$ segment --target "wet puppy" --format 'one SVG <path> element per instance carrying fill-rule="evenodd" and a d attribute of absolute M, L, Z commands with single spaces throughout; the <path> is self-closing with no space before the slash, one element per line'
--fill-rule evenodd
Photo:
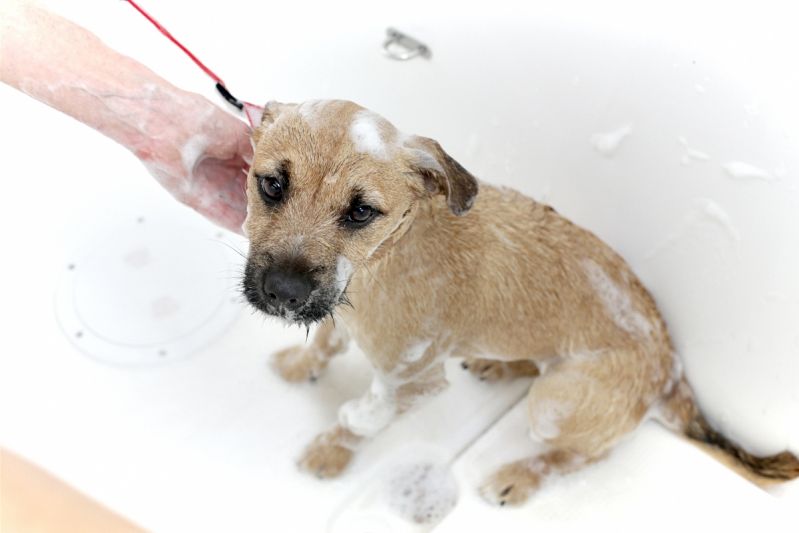
<path fill-rule="evenodd" d="M 316 379 L 333 356 L 344 351 L 352 338 L 369 358 L 375 371 L 370 389 L 340 407 L 338 423 L 311 442 L 300 461 L 302 468 L 323 477 L 336 476 L 348 465 L 358 445 L 387 426 L 396 416 L 447 386 L 443 363 L 448 356 L 464 357 L 464 366 L 483 379 L 537 375 L 528 393 L 529 434 L 544 445 L 545 452 L 504 466 L 486 480 L 481 490 L 487 500 L 501 504 L 523 502 L 548 474 L 572 471 L 603 456 L 622 436 L 636 428 L 648 414 L 656 414 L 669 427 L 734 454 L 738 460 L 760 475 L 786 479 L 799 476 L 799 461 L 789 453 L 763 458 L 753 457 L 712 429 L 698 410 L 654 301 L 621 257 L 591 233 L 571 223 L 549 207 L 508 189 L 479 184 L 477 180 L 431 139 L 401 133 L 381 117 L 348 101 L 319 101 L 300 104 L 269 104 L 254 135 L 255 156 L 248 180 L 248 215 L 244 228 L 251 242 L 243 289 L 250 304 L 294 324 L 320 324 L 311 344 L 275 353 L 274 365 L 289 382 Z"/>

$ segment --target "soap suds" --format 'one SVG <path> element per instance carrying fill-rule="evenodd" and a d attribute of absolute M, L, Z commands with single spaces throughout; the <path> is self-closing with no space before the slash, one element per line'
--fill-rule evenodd
<path fill-rule="evenodd" d="M 513 241 L 501 227 L 494 225 L 488 225 L 489 228 L 495 236 L 499 242 L 504 244 L 510 248 L 517 248 L 519 247 L 518 243 Z"/>
<path fill-rule="evenodd" d="M 683 364 L 681 358 L 678 354 L 674 353 L 672 355 L 672 365 L 671 378 L 665 385 L 664 394 L 670 392 L 673 387 L 681 380 L 684 374 L 684 369 Z"/>
<path fill-rule="evenodd" d="M 690 165 L 694 161 L 706 161 L 710 159 L 709 155 L 703 152 L 690 147 L 685 137 L 678 137 L 678 141 L 683 147 L 685 151 L 681 159 L 681 164 L 685 166 Z"/>
<path fill-rule="evenodd" d="M 542 442 L 556 438 L 560 433 L 559 423 L 571 412 L 572 408 L 570 405 L 551 399 L 547 399 L 538 402 L 531 408 L 529 420 L 530 424 L 529 437 L 535 442 Z"/>
<path fill-rule="evenodd" d="M 297 107 L 297 111 L 306 123 L 313 128 L 317 126 L 322 111 L 330 101 L 328 100 L 309 100 L 302 103 Z"/>
<path fill-rule="evenodd" d="M 349 282 L 354 269 L 352 264 L 345 256 L 340 256 L 337 258 L 336 269 L 336 276 L 335 283 L 339 296 L 343 293 Z"/>
<path fill-rule="evenodd" d="M 413 157 L 414 161 L 419 167 L 442 173 L 445 172 L 436 158 L 426 151 L 424 150 L 413 148 L 408 148 L 409 154 Z"/>
<path fill-rule="evenodd" d="M 611 131 L 592 135 L 590 141 L 595 150 L 607 157 L 611 157 L 615 154 L 624 139 L 633 132 L 632 124 L 627 124 Z"/>
<path fill-rule="evenodd" d="M 242 233 L 245 237 L 249 237 L 248 231 L 247 229 L 248 223 L 250 219 L 250 213 L 249 206 L 247 206 L 246 209 L 246 213 L 245 218 L 241 226 Z"/>
<path fill-rule="evenodd" d="M 368 437 L 374 436 L 381 430 L 395 417 L 397 409 L 395 394 L 395 389 L 380 376 L 375 374 L 368 392 L 360 398 L 348 401 L 339 410 L 339 423 L 357 435 Z"/>
<path fill-rule="evenodd" d="M 458 498 L 458 485 L 448 467 L 444 465 L 426 462 L 404 465 L 396 470 L 388 480 L 385 493 L 390 508 L 407 520 L 419 524 L 433 525 L 441 521 L 456 505 Z"/>
<path fill-rule="evenodd" d="M 695 228 L 703 221 L 710 222 L 722 229 L 731 242 L 735 244 L 741 242 L 741 237 L 730 216 L 718 203 L 711 199 L 705 198 L 694 198 L 694 206 L 682 220 L 677 228 L 671 232 L 649 252 L 645 255 L 645 259 L 649 260 L 668 247 L 677 242 L 687 233 Z"/>
<path fill-rule="evenodd" d="M 412 345 L 407 349 L 405 351 L 402 356 L 402 361 L 406 363 L 414 363 L 420 361 L 427 350 L 431 345 L 433 341 L 431 339 L 418 342 Z"/>
<path fill-rule="evenodd" d="M 180 151 L 181 155 L 181 159 L 184 169 L 190 174 L 192 174 L 196 165 L 200 162 L 200 157 L 205 151 L 209 144 L 206 136 L 202 134 L 196 134 L 190 138 L 183 146 Z"/>
<path fill-rule="evenodd" d="M 759 167 L 744 162 L 736 161 L 732 161 L 722 165 L 723 169 L 729 177 L 736 180 L 749 181 L 762 181 L 771 182 L 777 179 L 775 176 Z"/>
<path fill-rule="evenodd" d="M 649 335 L 652 327 L 648 320 L 636 310 L 631 299 L 628 291 L 615 283 L 602 267 L 592 260 L 588 259 L 581 262 L 591 284 L 602 302 L 609 316 L 619 327 L 628 332 L 641 337 Z"/>
<path fill-rule="evenodd" d="M 741 238 L 728 213 L 717 203 L 711 199 L 703 198 L 697 198 L 695 202 L 705 217 L 719 225 L 735 242 L 740 242 Z"/>
<path fill-rule="evenodd" d="M 380 159 L 388 159 L 388 154 L 387 147 L 381 136 L 380 128 L 375 115 L 369 111 L 363 110 L 356 114 L 350 128 L 350 138 L 355 146 L 355 150 L 361 153 L 366 153 Z"/>

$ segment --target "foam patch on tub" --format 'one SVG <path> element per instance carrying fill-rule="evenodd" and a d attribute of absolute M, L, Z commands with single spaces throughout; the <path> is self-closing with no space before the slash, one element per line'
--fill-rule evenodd
<path fill-rule="evenodd" d="M 402 532 L 415 533 L 431 531 L 455 508 L 459 497 L 459 487 L 450 467 L 449 452 L 442 448 L 434 447 L 424 443 L 418 442 L 406 446 L 400 454 L 388 457 L 383 465 L 375 470 L 368 481 L 352 497 L 347 499 L 348 503 L 335 514 L 330 524 L 330 532 L 353 533 Z"/>
<path fill-rule="evenodd" d="M 458 486 L 450 470 L 447 465 L 428 461 L 401 465 L 388 480 L 386 495 L 389 506 L 398 514 L 410 522 L 421 524 L 434 524 L 440 522 L 454 507 L 457 502 L 458 494 Z"/>

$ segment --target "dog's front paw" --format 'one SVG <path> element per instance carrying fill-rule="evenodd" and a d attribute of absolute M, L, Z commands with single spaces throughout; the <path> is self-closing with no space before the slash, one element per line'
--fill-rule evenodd
<path fill-rule="evenodd" d="M 525 461 L 521 461 L 504 465 L 486 480 L 480 488 L 480 492 L 483 498 L 490 503 L 502 506 L 507 505 L 518 505 L 524 503 L 540 485 L 541 479 L 540 475 L 529 468 Z"/>
<path fill-rule="evenodd" d="M 316 381 L 321 374 L 325 367 L 324 361 L 310 350 L 302 346 L 294 346 L 276 352 L 272 357 L 272 366 L 275 370 L 284 380 L 294 383 L 308 381 Z"/>
<path fill-rule="evenodd" d="M 329 433 L 323 433 L 316 438 L 305 450 L 298 463 L 300 468 L 307 472 L 322 478 L 330 478 L 338 476 L 345 469 L 352 459 L 353 453 L 352 449 L 342 445 Z"/>

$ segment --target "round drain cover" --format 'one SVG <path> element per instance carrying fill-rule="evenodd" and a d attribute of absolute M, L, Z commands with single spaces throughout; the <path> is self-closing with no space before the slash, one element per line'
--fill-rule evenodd
<path fill-rule="evenodd" d="M 66 266 L 66 273 L 56 295 L 56 313 L 65 333 L 80 350 L 95 358 L 109 363 L 131 365 L 149 364 L 183 357 L 209 344 L 228 328 L 242 309 L 236 287 L 236 271 L 243 260 L 230 249 L 238 244 L 230 242 L 230 236 L 212 229 L 202 230 L 138 218 L 124 224 L 103 242 L 97 243 Z"/>

